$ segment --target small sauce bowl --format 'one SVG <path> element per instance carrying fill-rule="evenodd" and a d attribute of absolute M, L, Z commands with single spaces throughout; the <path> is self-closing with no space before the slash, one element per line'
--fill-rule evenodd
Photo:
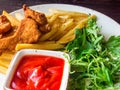
<path fill-rule="evenodd" d="M 57 51 L 42 50 L 30 49 L 26 49 L 18 51 L 12 60 L 9 67 L 7 74 L 6 80 L 3 88 L 5 89 L 3 90 L 17 90 L 21 88 L 24 90 L 44 90 L 42 89 L 47 90 L 66 90 L 67 86 L 68 79 L 69 75 L 70 66 L 69 65 L 69 55 L 63 52 Z"/>

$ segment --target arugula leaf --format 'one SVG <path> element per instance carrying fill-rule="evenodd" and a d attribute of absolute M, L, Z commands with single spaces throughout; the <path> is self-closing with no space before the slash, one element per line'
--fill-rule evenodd
<path fill-rule="evenodd" d="M 120 43 L 120 36 L 114 37 L 116 36 L 111 36 L 108 41 L 106 41 L 104 40 L 104 36 L 101 34 L 99 34 L 100 29 L 97 24 L 96 21 L 96 19 L 89 19 L 87 25 L 82 29 L 76 29 L 75 32 L 75 39 L 67 44 L 66 49 L 66 50 L 70 55 L 71 60 L 70 61 L 71 69 L 69 81 L 68 86 L 68 90 L 102 90 L 108 88 L 112 88 L 112 89 L 116 88 L 115 85 L 120 82 Z"/>
<path fill-rule="evenodd" d="M 111 36 L 108 41 L 107 40 L 106 46 L 109 52 L 110 52 L 116 56 L 119 56 L 118 58 L 120 58 L 120 40 L 120 36 Z"/>

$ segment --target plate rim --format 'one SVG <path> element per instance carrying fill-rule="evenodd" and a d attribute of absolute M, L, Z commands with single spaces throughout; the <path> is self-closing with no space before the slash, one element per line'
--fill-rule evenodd
<path fill-rule="evenodd" d="M 100 11 L 94 10 L 94 9 L 83 6 L 79 5 L 67 4 L 54 3 L 51 3 L 47 4 L 41 4 L 31 5 L 28 7 L 33 8 L 41 6 L 50 6 L 48 5 L 52 6 L 56 5 L 61 6 L 69 6 L 81 8 L 88 10 L 90 10 L 96 13 L 98 13 L 105 16 L 106 17 L 110 19 L 117 24 L 120 25 L 120 23 L 119 23 L 111 17 L 105 14 Z M 13 10 L 15 11 L 10 12 L 10 14 L 14 14 L 15 12 L 20 11 L 22 10 L 22 6 L 21 9 Z"/>
<path fill-rule="evenodd" d="M 120 35 L 120 24 L 112 18 L 96 10 L 86 7 L 78 5 L 66 4 L 61 4 L 52 3 L 48 4 L 41 4 L 29 6 L 31 9 L 45 13 L 47 13 L 49 9 L 50 8 L 54 8 L 64 10 L 77 12 L 81 12 L 89 14 L 95 14 L 97 17 L 97 22 L 100 27 L 102 27 L 100 31 L 100 33 L 104 35 L 106 40 L 108 40 L 109 37 L 114 35 L 116 36 Z M 17 13 L 22 13 L 23 15 L 23 11 L 21 7 L 21 9 L 16 10 L 10 13 L 14 15 L 14 13 L 19 12 Z"/>
<path fill-rule="evenodd" d="M 84 6 L 80 6 L 80 5 L 72 5 L 72 4 L 56 4 L 56 3 L 50 3 L 50 4 L 37 4 L 37 5 L 31 5 L 31 6 L 29 6 L 30 8 L 39 7 L 39 6 L 49 6 L 49 5 L 52 6 L 52 5 L 56 5 L 57 6 L 58 5 L 58 6 L 72 6 L 72 7 L 77 7 L 77 8 L 84 8 L 84 9 L 89 10 L 104 16 L 104 17 L 106 17 L 116 24 L 115 25 L 119 26 L 120 27 L 120 24 L 116 21 L 115 20 L 105 14 L 99 11 L 90 8 L 92 8 L 84 7 Z M 10 14 L 14 14 L 15 12 L 21 11 L 22 9 L 18 9 L 11 12 Z M 21 7 L 22 8 L 22 7 Z M 0 73 L 1 74 L 1 73 Z M 5 75 L 4 75 L 5 76 Z M 6 77 L 5 77 L 6 78 Z M 2 82 L 2 81 L 1 82 Z"/>

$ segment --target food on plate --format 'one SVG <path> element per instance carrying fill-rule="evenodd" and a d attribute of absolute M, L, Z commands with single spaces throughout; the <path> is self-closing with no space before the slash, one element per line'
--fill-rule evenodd
<path fill-rule="evenodd" d="M 88 14 L 80 12 L 69 11 L 56 9 L 55 8 L 51 8 L 48 10 L 52 13 L 50 14 L 54 14 L 58 16 L 66 16 L 68 18 L 74 17 L 76 21 L 78 21 L 87 17 L 88 17 Z"/>
<path fill-rule="evenodd" d="M 5 19 L 7 20 L 7 18 L 11 21 L 6 23 L 8 24 L 11 24 L 9 25 L 5 26 L 1 32 L 6 32 L 8 28 L 8 30 L 9 30 L 8 26 L 9 26 L 9 28 L 12 23 L 13 26 L 17 26 L 15 31 L 13 35 L 5 37 L 0 39 L 0 52 L 2 52 L 6 50 L 14 50 L 17 43 L 36 43 L 40 37 L 41 35 L 41 30 L 40 27 L 45 28 L 42 31 L 45 30 L 46 33 L 46 30 L 50 29 L 48 23 L 47 24 L 47 19 L 45 15 L 42 13 L 36 12 L 30 9 L 26 6 L 23 5 L 25 14 L 26 17 L 22 20 L 21 19 L 20 25 L 19 23 L 18 25 L 19 21 L 15 19 L 17 18 L 12 18 L 14 17 L 10 15 L 4 11 L 3 10 L 3 14 L 0 20 Z M 38 17 L 34 18 L 36 17 L 31 17 L 28 12 L 33 12 L 33 14 L 34 14 Z M 3 17 L 4 14 L 5 15 L 7 16 L 5 16 Z M 30 14 L 33 16 L 35 15 Z M 16 22 L 16 24 L 13 23 Z M 5 22 L 4 25 L 6 25 Z M 38 24 L 39 22 L 40 24 L 40 25 Z M 43 21 L 45 22 L 42 22 Z"/>
<path fill-rule="evenodd" d="M 34 24 L 34 29 L 36 29 L 37 24 L 40 34 L 40 38 L 35 42 L 37 43 L 26 43 L 25 44 L 26 40 L 21 41 L 21 43 L 17 43 L 14 49 L 16 53 L 19 50 L 27 48 L 38 49 L 61 50 L 68 53 L 70 56 L 70 61 L 71 69 L 68 86 L 68 90 L 108 90 L 112 89 L 115 90 L 119 90 L 120 84 L 120 42 L 120 36 L 112 36 L 107 40 L 105 40 L 104 36 L 100 33 L 100 29 L 101 29 L 97 24 L 97 16 L 83 13 L 68 11 L 54 9 L 50 9 L 50 14 L 44 16 L 43 13 L 39 14 L 35 11 L 26 6 L 22 6 L 25 12 L 24 22 L 27 22 L 28 17 L 30 21 L 35 21 L 36 25 Z M 8 63 L 5 63 L 5 66 L 3 63 L 0 68 L 4 68 L 4 70 L 6 70 Z M 17 20 L 16 21 L 22 22 L 22 20 L 18 17 L 16 18 Z M 28 26 L 29 29 L 29 25 L 27 25 L 27 27 L 22 27 L 23 25 L 20 27 L 27 29 Z M 12 23 L 14 20 L 14 18 L 12 22 L 8 17 L 8 20 Z M 14 24 L 16 25 L 15 26 L 19 27 L 19 24 Z M 42 31 L 44 26 L 45 32 Z M 43 18 L 43 23 L 39 20 L 42 20 Z M 7 16 L 11 17 L 8 13 Z M 27 37 L 27 41 L 29 41 L 28 38 L 30 37 Z M 24 33 L 23 36 L 27 36 Z M 10 62 L 10 60 L 9 60 L 5 62 Z M 39 21 L 41 22 L 39 24 L 38 21 Z M 38 18 L 43 17 L 40 19 Z M 47 18 L 47 23 L 46 21 Z M 1 43 L 4 41 L 0 42 Z"/>
<path fill-rule="evenodd" d="M 60 44 L 60 43 L 55 42 L 53 43 L 46 43 L 32 44 L 17 44 L 15 50 L 17 51 L 23 49 L 27 49 L 25 48 L 30 49 L 37 49 L 50 50 L 58 50 L 64 48 L 65 45 Z"/>
<path fill-rule="evenodd" d="M 37 42 L 39 38 L 41 33 L 40 33 L 38 29 L 35 21 L 29 18 L 26 18 L 22 20 L 20 26 L 19 25 L 15 33 L 14 34 L 14 35 L 4 38 L 1 38 L 0 41 L 1 45 L 0 43 L 0 50 L 1 52 L 7 50 L 14 50 L 15 47 L 17 43 L 32 43 Z"/>
<path fill-rule="evenodd" d="M 86 26 L 88 19 L 87 17 L 86 19 L 84 19 L 77 23 L 77 25 L 72 29 L 68 32 L 62 37 L 58 40 L 58 42 L 64 44 L 64 43 L 68 43 L 69 41 L 74 40 L 75 36 L 75 34 L 74 33 L 77 28 L 81 29 Z M 94 15 L 89 18 L 93 19 L 97 17 L 96 16 Z"/>
<path fill-rule="evenodd" d="M 2 53 L 2 55 L 0 57 L 0 73 L 6 74 L 7 68 L 8 68 L 12 58 L 13 58 L 14 54 L 14 52 L 6 52 Z"/>
<path fill-rule="evenodd" d="M 19 50 L 24 49 L 42 49 L 53 50 L 57 50 L 65 48 L 66 44 L 71 41 L 74 40 L 75 37 L 74 32 L 76 28 L 80 28 L 84 26 L 84 24 L 85 23 L 87 23 L 88 17 L 89 15 L 84 13 L 68 11 L 54 9 L 50 9 L 48 15 L 41 12 L 36 12 L 38 11 L 33 10 L 26 5 L 24 3 L 23 8 L 23 10 L 24 14 L 19 13 L 15 13 L 15 16 L 14 16 L 10 14 L 6 12 L 8 11 L 3 11 L 2 15 L 6 16 L 9 21 L 10 21 L 12 28 L 9 32 L 1 36 L 0 41 L 0 49 L 1 53 L 2 53 L 0 57 L 5 57 L 4 55 L 2 56 L 2 54 L 6 53 L 15 52 L 11 54 L 13 54 Z M 6 58 L 1 59 L 4 60 L 9 63 L 10 63 L 11 57 L 8 57 L 9 60 L 6 60 Z M 93 15 L 91 17 L 95 18 L 97 17 Z M 1 66 L 4 67 L 3 63 Z M 9 65 L 10 64 L 6 64 L 4 65 Z M 8 68 L 8 66 L 7 67 L 4 68 Z M 85 22 L 83 23 L 81 22 Z"/>

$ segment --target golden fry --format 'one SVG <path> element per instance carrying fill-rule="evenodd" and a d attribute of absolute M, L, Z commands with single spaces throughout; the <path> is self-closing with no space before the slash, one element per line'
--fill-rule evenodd
<path fill-rule="evenodd" d="M 1 54 L 0 59 L 11 61 L 12 57 L 13 59 L 14 53 L 2 53 L 2 56 Z"/>
<path fill-rule="evenodd" d="M 0 65 L 0 73 L 5 74 L 6 74 L 7 70 L 7 68 Z"/>
<path fill-rule="evenodd" d="M 9 61 L 5 60 L 4 61 L 1 57 L 0 59 L 0 66 L 2 66 L 8 68 L 8 67 L 10 63 Z"/>
<path fill-rule="evenodd" d="M 74 33 L 75 29 L 79 28 L 80 29 L 84 27 L 84 24 L 80 23 L 79 24 L 67 33 L 61 38 L 57 41 L 60 43 L 65 44 L 73 40 L 75 37 Z"/>
<path fill-rule="evenodd" d="M 58 14 L 54 14 L 56 15 L 52 15 L 51 18 L 48 19 L 48 23 L 51 24 L 58 18 Z"/>
<path fill-rule="evenodd" d="M 54 14 L 65 15 L 75 16 L 79 16 L 84 17 L 85 15 L 85 17 L 89 15 L 85 13 L 70 11 L 68 11 L 56 9 L 51 8 L 53 9 L 49 9 L 50 12 Z"/>
<path fill-rule="evenodd" d="M 58 43 L 52 43 L 44 44 L 40 43 L 42 44 L 17 44 L 16 48 L 14 49 L 17 51 L 23 49 L 40 49 L 51 50 L 55 50 L 59 49 L 64 48 L 64 45 L 62 45 Z"/>
<path fill-rule="evenodd" d="M 39 41 L 43 41 L 47 40 L 58 31 L 59 27 L 59 24 L 55 24 L 52 28 L 52 30 L 51 31 L 47 33 L 42 36 L 41 37 Z"/>
<path fill-rule="evenodd" d="M 3 11 L 2 14 L 3 15 L 5 15 L 11 23 L 12 26 L 19 26 L 20 22 L 20 21 L 15 18 L 14 16 L 10 15 L 7 11 Z"/>
<path fill-rule="evenodd" d="M 88 18 L 85 18 L 85 19 L 79 22 L 77 26 L 76 26 L 66 34 L 61 38 L 57 41 L 60 43 L 65 44 L 71 41 L 75 38 L 75 33 L 74 35 L 75 29 L 79 28 L 80 29 L 81 29 L 85 26 L 88 20 Z M 89 18 L 95 18 L 97 16 L 94 15 Z"/>
<path fill-rule="evenodd" d="M 68 32 L 67 28 L 68 28 L 74 24 L 73 19 L 68 19 L 68 21 L 64 22 L 66 23 L 61 24 L 59 29 L 56 33 L 56 34 L 52 36 L 49 40 L 58 40 L 62 37 L 60 36 L 63 35 Z"/>
<path fill-rule="evenodd" d="M 53 40 L 49 41 L 41 41 L 37 43 L 39 44 L 53 44 L 57 42 L 55 41 L 51 41 Z"/>

